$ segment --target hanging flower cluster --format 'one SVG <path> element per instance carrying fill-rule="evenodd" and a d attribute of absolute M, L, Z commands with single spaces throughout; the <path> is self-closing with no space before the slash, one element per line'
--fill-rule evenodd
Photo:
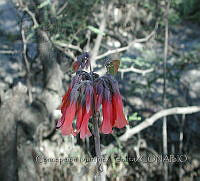
<path fill-rule="evenodd" d="M 58 121 L 56 127 L 61 129 L 62 135 L 69 135 L 71 134 L 75 136 L 80 132 L 80 138 L 84 138 L 87 136 L 91 136 L 91 133 L 88 127 L 89 119 L 102 108 L 102 112 L 103 118 L 100 128 L 100 132 L 106 134 L 112 133 L 112 127 L 122 128 L 128 124 L 123 112 L 123 105 L 121 96 L 119 90 L 118 83 L 111 74 L 116 72 L 117 68 L 115 67 L 120 65 L 118 63 L 107 60 L 106 65 L 108 72 L 105 76 L 99 77 L 99 75 L 93 72 L 88 73 L 88 72 L 82 70 L 88 67 L 90 63 L 88 53 L 85 53 L 77 58 L 73 65 L 73 69 L 76 73 L 72 80 L 70 86 L 65 94 L 62 99 L 62 103 L 60 107 L 62 115 Z M 73 120 L 77 121 L 73 124 Z"/>

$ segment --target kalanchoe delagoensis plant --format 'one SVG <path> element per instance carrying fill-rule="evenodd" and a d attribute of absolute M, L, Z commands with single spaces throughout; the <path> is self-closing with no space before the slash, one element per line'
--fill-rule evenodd
<path fill-rule="evenodd" d="M 91 136 L 91 133 L 88 127 L 89 122 L 94 115 L 102 110 L 102 119 L 101 124 L 99 129 L 101 133 L 108 134 L 112 133 L 112 127 L 121 128 L 125 127 L 128 123 L 124 115 L 123 108 L 122 98 L 120 94 L 117 80 L 112 76 L 118 71 L 120 60 L 111 60 L 107 59 L 105 65 L 107 69 L 107 74 L 101 77 L 96 73 L 92 72 L 90 62 L 90 57 L 88 53 L 85 53 L 77 57 L 77 61 L 73 62 L 73 70 L 77 73 L 73 78 L 69 87 L 62 99 L 62 103 L 60 107 L 62 115 L 58 121 L 56 127 L 61 129 L 62 135 L 69 135 L 71 134 L 75 136 L 80 132 L 80 138 L 84 138 L 87 136 Z M 83 70 L 84 69 L 90 67 L 90 71 L 89 73 Z"/>

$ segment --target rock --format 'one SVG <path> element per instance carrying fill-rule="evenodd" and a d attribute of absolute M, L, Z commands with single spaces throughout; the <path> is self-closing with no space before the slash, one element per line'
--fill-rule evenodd
<path fill-rule="evenodd" d="M 0 10 L 1 14 L 0 19 L 0 31 L 6 32 L 6 34 L 17 35 L 19 34 L 20 27 L 19 26 L 19 16 L 16 9 L 13 4 L 6 0 L 1 0 L 0 3 Z"/>
<path fill-rule="evenodd" d="M 194 68 L 196 69 L 192 69 L 182 73 L 182 75 L 180 79 L 180 81 L 184 83 L 188 88 L 188 95 L 190 96 L 191 100 L 196 101 L 194 102 L 200 104 L 200 75 L 200 68 Z"/>
<path fill-rule="evenodd" d="M 5 77 L 4 81 L 8 83 L 8 84 L 12 84 L 13 82 L 13 78 L 9 75 Z"/>

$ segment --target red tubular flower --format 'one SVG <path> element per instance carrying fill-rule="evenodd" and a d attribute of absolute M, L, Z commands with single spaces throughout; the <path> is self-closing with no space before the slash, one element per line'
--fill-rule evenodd
<path fill-rule="evenodd" d="M 100 131 L 105 134 L 108 134 L 112 132 L 112 128 L 113 114 L 112 116 L 113 112 L 112 107 L 111 95 L 110 91 L 108 87 L 104 88 L 104 94 L 102 102 L 102 106 L 103 118 L 102 124 L 100 128 Z"/>
<path fill-rule="evenodd" d="M 112 100 L 111 112 L 110 110 L 111 114 L 110 112 L 111 116 L 111 120 L 110 118 L 112 127 L 114 126 L 116 118 L 116 113 L 113 105 L 113 101 Z"/>
<path fill-rule="evenodd" d="M 80 105 L 77 115 L 76 127 L 76 131 L 74 131 L 75 136 L 76 135 L 80 132 L 80 138 L 84 139 L 87 136 L 91 136 L 91 133 L 89 129 L 88 128 L 88 123 L 90 118 L 92 114 L 92 110 L 90 108 L 89 112 L 86 111 L 86 107 L 83 108 L 82 105 Z"/>
<path fill-rule="evenodd" d="M 108 75 L 105 77 L 107 81 L 108 81 L 112 91 L 113 92 L 112 97 L 112 101 L 113 115 L 112 124 L 114 127 L 121 128 L 125 127 L 128 123 L 128 122 L 125 117 L 123 111 L 123 104 L 121 96 L 119 90 L 118 84 L 117 82 L 112 76 Z"/>
<path fill-rule="evenodd" d="M 115 113 L 115 118 L 114 127 L 121 128 L 122 128 L 128 124 L 128 122 L 125 117 L 123 111 L 123 105 L 121 95 L 118 93 L 114 93 L 112 97 L 113 109 L 115 110 L 113 110 Z"/>
<path fill-rule="evenodd" d="M 102 104 L 102 111 L 103 119 L 100 127 L 100 131 L 105 134 L 109 134 L 112 133 L 112 127 L 122 128 L 128 124 L 128 123 L 124 115 L 122 99 L 119 90 L 118 84 L 114 77 L 110 75 L 106 75 L 101 77 L 93 72 L 89 73 L 81 69 L 87 68 L 90 62 L 88 53 L 84 53 L 83 55 L 79 56 L 73 64 L 73 70 L 77 73 L 73 78 L 70 86 L 65 94 L 62 99 L 62 102 L 60 107 L 62 115 L 57 123 L 56 128 L 61 128 L 62 135 L 77 135 L 79 132 L 81 140 L 87 136 L 91 136 L 91 133 L 88 127 L 89 120 L 93 115 L 93 113 L 98 112 Z M 109 72 L 116 72 L 119 66 L 119 61 L 115 60 L 110 62 L 107 67 L 110 71 Z M 73 128 L 73 122 L 76 117 L 76 128 Z"/>
<path fill-rule="evenodd" d="M 64 115 L 62 115 L 66 118 L 64 118 L 64 122 L 62 126 L 61 127 L 61 131 L 63 135 L 69 135 L 74 133 L 72 125 L 72 122 L 75 116 L 76 110 L 76 102 L 72 102 L 69 106 L 69 108 L 68 106 Z"/>
<path fill-rule="evenodd" d="M 70 87 L 69 87 L 66 93 L 63 97 L 62 99 L 62 103 L 60 107 L 62 115 L 64 112 L 65 106 L 66 108 L 69 104 L 69 99 L 72 88 Z"/>
<path fill-rule="evenodd" d="M 69 99 L 71 91 L 72 90 L 71 87 L 69 87 L 65 95 L 63 96 L 61 106 L 60 104 L 59 109 L 61 109 L 61 113 L 64 114 L 62 116 L 58 121 L 56 125 L 56 128 L 60 128 L 63 124 L 65 119 L 65 115 L 64 117 L 67 107 L 68 107 L 70 103 Z"/>
<path fill-rule="evenodd" d="M 109 134 L 112 133 L 112 104 L 111 100 L 105 100 L 104 98 L 102 105 L 103 119 L 102 124 L 100 128 L 100 131 L 105 134 Z"/>
<path fill-rule="evenodd" d="M 87 84 L 85 90 L 86 97 L 85 104 L 82 116 L 82 120 L 80 130 L 80 138 L 83 139 L 87 136 L 91 136 L 91 133 L 89 129 L 88 128 L 88 123 L 90 118 L 92 114 L 92 106 L 93 100 L 92 102 L 93 94 L 93 87 L 89 84 Z"/>
<path fill-rule="evenodd" d="M 78 133 L 80 130 L 80 129 L 82 122 L 85 111 L 85 109 L 81 106 L 83 105 L 79 105 L 79 107 L 77 115 L 76 128 Z"/>
<path fill-rule="evenodd" d="M 79 79 L 77 75 L 77 79 L 74 79 L 73 87 L 69 89 L 68 89 L 67 93 L 63 97 L 61 109 L 62 115 L 61 119 L 59 120 L 57 124 L 57 128 L 61 127 L 61 131 L 63 135 L 67 135 L 71 134 L 76 135 L 80 132 L 80 136 L 83 140 L 86 136 L 91 136 L 91 133 L 88 127 L 88 123 L 93 111 L 92 110 L 93 87 L 87 82 L 84 84 L 78 83 L 77 80 Z M 73 128 L 72 123 L 75 117 L 77 117 L 76 125 L 76 129 Z"/>
<path fill-rule="evenodd" d="M 85 111 L 83 119 L 81 124 L 80 131 L 80 138 L 83 139 L 87 136 L 91 136 L 91 133 L 88 127 L 88 123 L 90 118 L 92 114 L 92 111 L 91 108 L 89 112 Z"/>

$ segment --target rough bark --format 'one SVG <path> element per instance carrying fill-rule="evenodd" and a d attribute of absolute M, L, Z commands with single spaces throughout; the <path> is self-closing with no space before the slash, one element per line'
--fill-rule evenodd
<path fill-rule="evenodd" d="M 36 180 L 36 171 L 33 167 L 30 173 L 30 167 L 34 166 L 33 159 L 26 159 L 30 158 L 33 147 L 32 144 L 37 127 L 41 122 L 46 121 L 50 123 L 49 115 L 57 108 L 60 102 L 60 95 L 62 88 L 62 74 L 59 66 L 56 61 L 56 57 L 54 52 L 53 47 L 47 36 L 46 32 L 38 31 L 39 47 L 39 55 L 41 62 L 43 66 L 44 84 L 44 88 L 42 94 L 38 98 L 34 99 L 32 104 L 28 106 L 26 89 L 21 86 L 17 86 L 13 91 L 11 98 L 4 102 L 0 109 L 0 143 L 1 147 L 0 152 L 0 180 L 2 181 L 6 180 L 13 181 L 18 181 L 18 168 L 27 170 L 26 175 L 30 180 Z M 20 149 L 19 158 L 17 156 L 17 145 L 19 141 L 22 148 Z M 20 131 L 20 134 L 17 134 L 17 126 L 24 131 Z M 27 146 L 27 140 L 31 141 L 31 144 Z M 50 132 L 55 128 L 49 128 Z M 20 174 L 20 177 L 24 177 L 24 175 Z M 22 138 L 25 141 L 21 141 Z"/>

